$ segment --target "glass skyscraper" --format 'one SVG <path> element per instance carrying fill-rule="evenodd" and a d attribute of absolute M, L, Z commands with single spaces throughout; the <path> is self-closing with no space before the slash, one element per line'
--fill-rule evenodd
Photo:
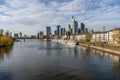
<path fill-rule="evenodd" d="M 57 25 L 57 27 L 56 25 L 57 29 L 56 32 L 57 30 L 57 35 L 61 35 L 61 25 Z"/>
<path fill-rule="evenodd" d="M 74 31 L 75 29 L 75 34 L 78 34 L 78 23 L 79 22 L 75 21 L 75 26 Z"/>
<path fill-rule="evenodd" d="M 72 29 L 70 23 L 68 26 L 68 33 L 69 31 L 71 35 L 72 33 Z"/>
<path fill-rule="evenodd" d="M 65 28 L 61 28 L 61 35 L 65 35 Z"/>
<path fill-rule="evenodd" d="M 85 24 L 83 23 L 81 23 L 81 32 L 83 32 L 84 34 L 85 28 Z"/>
<path fill-rule="evenodd" d="M 40 36 L 43 36 L 43 31 L 41 31 L 39 32 Z"/>
<path fill-rule="evenodd" d="M 46 28 L 46 35 L 51 35 L 51 28 L 52 27 L 48 26 Z"/>
<path fill-rule="evenodd" d="M 72 17 L 72 34 L 77 34 L 78 32 L 78 22 L 76 21 L 75 20 L 73 16 Z"/>
<path fill-rule="evenodd" d="M 72 18 L 72 34 L 75 34 L 75 20 L 73 15 Z"/>

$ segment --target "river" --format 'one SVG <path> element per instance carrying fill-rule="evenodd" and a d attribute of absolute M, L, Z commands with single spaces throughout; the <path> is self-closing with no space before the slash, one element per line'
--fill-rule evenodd
<path fill-rule="evenodd" d="M 33 40 L 26 40 L 25 42 L 23 41 L 19 42 L 15 42 L 13 46 L 12 47 L 8 47 L 0 48 L 0 80 L 120 80 L 120 67 L 119 56 L 117 55 L 110 54 L 103 52 L 98 51 L 91 49 L 86 48 L 78 46 L 73 48 L 53 41 L 49 41 Z"/>

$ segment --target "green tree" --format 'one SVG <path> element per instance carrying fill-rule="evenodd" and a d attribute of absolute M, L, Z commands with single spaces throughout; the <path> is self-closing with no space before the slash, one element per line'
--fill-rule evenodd
<path fill-rule="evenodd" d="M 85 42 L 90 42 L 91 39 L 90 35 L 85 35 Z"/>
<path fill-rule="evenodd" d="M 120 29 L 116 31 L 114 31 L 116 32 L 112 35 L 114 43 L 115 42 L 120 43 Z"/>

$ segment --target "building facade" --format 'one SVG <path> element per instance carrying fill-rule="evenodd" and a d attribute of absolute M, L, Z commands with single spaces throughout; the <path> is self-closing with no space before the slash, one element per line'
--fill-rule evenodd
<path fill-rule="evenodd" d="M 61 35 L 65 35 L 66 30 L 64 29 L 66 28 L 61 28 Z"/>
<path fill-rule="evenodd" d="M 56 28 L 57 28 L 56 31 L 56 35 L 60 35 L 59 36 L 61 35 L 61 25 L 57 25 Z"/>
<path fill-rule="evenodd" d="M 91 39 L 92 42 L 107 42 L 108 40 L 108 32 L 93 32 Z"/>
<path fill-rule="evenodd" d="M 51 26 L 47 26 L 46 29 L 46 35 L 51 35 Z"/>
<path fill-rule="evenodd" d="M 75 25 L 74 30 L 75 34 L 78 34 L 78 21 L 75 21 Z"/>
<path fill-rule="evenodd" d="M 80 24 L 81 29 L 81 33 L 84 33 L 85 29 L 85 24 L 83 23 Z"/>
<path fill-rule="evenodd" d="M 73 15 L 72 18 L 72 34 L 75 34 L 75 20 Z"/>
<path fill-rule="evenodd" d="M 40 38 L 43 37 L 44 34 L 43 31 L 40 31 L 39 34 Z"/>

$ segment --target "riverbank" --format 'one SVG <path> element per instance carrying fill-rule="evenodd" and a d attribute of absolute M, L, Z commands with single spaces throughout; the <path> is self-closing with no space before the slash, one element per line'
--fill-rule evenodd
<path fill-rule="evenodd" d="M 101 51 L 110 53 L 120 55 L 120 51 L 113 50 L 100 47 L 94 46 L 89 45 L 80 43 L 79 45 L 81 46 L 90 48 L 95 49 Z"/>
<path fill-rule="evenodd" d="M 14 41 L 13 43 L 13 38 L 9 36 L 1 36 L 0 39 L 0 47 L 8 46 L 13 45 Z"/>

